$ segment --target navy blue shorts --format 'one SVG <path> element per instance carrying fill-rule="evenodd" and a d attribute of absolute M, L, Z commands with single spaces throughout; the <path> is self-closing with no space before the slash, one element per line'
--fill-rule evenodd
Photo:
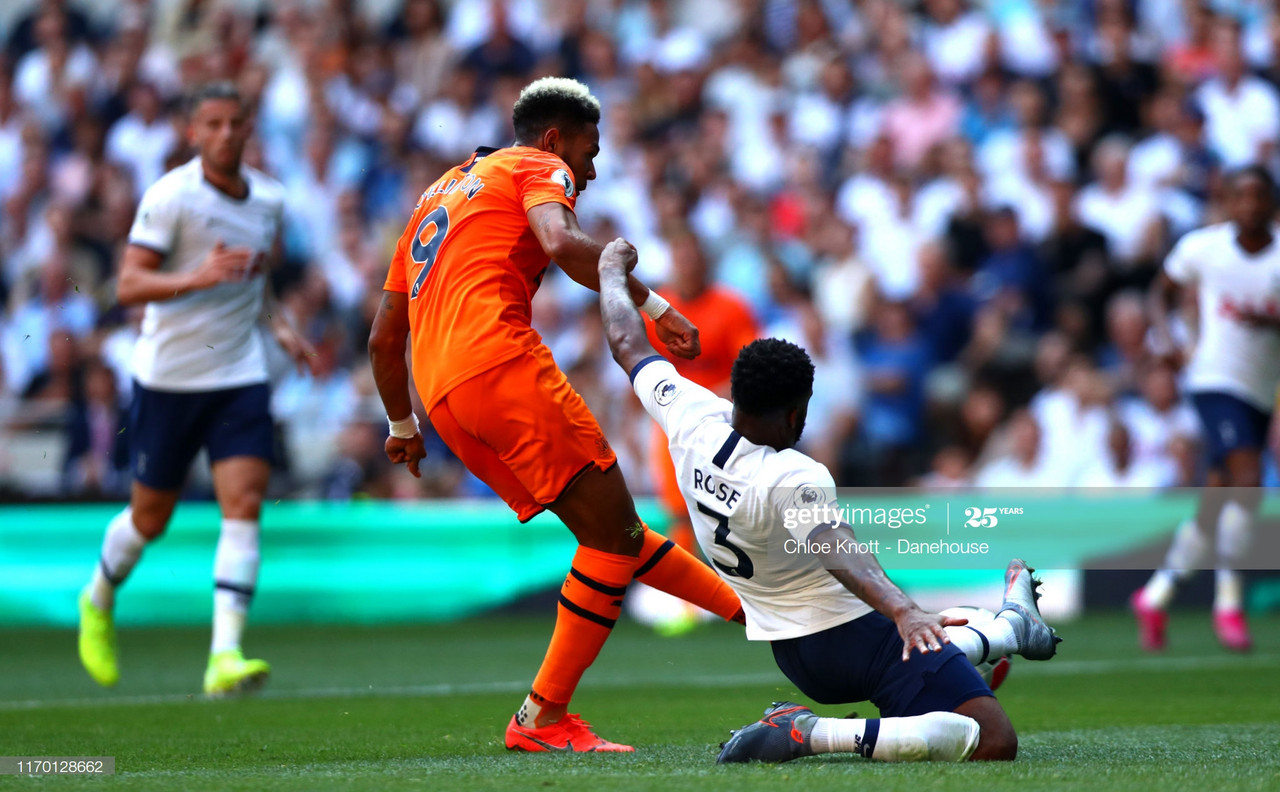
<path fill-rule="evenodd" d="M 134 478 L 153 489 L 174 490 L 182 487 L 193 459 L 202 447 L 208 450 L 210 462 L 236 456 L 252 456 L 273 462 L 274 432 L 269 410 L 270 388 L 266 383 L 211 391 L 176 392 L 153 390 L 141 385 L 135 379 L 128 427 L 131 465 Z"/>
<path fill-rule="evenodd" d="M 1237 396 L 1220 392 L 1200 392 L 1191 394 L 1191 401 L 1199 416 L 1205 431 L 1206 447 L 1210 468 L 1221 469 L 1229 452 L 1241 449 L 1263 450 L 1266 446 L 1268 431 L 1272 416 Z"/>
<path fill-rule="evenodd" d="M 908 661 L 901 660 L 903 644 L 894 622 L 874 611 L 853 621 L 807 636 L 772 642 L 774 657 L 780 669 L 806 696 L 821 704 L 845 704 L 868 700 L 878 708 L 882 717 L 906 717 L 937 711 L 952 711 L 970 699 L 994 695 L 989 687 L 961 651 L 952 644 L 945 644 L 942 651 L 925 654 L 913 650 Z"/>

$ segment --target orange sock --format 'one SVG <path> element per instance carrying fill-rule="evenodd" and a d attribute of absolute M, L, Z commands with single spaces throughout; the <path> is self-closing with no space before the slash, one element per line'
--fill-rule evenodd
<path fill-rule="evenodd" d="M 571 569 L 561 590 L 554 632 L 544 660 L 534 681 L 532 690 L 536 697 L 553 705 L 563 705 L 569 702 L 583 673 L 594 661 L 617 620 L 625 593 L 638 562 L 636 557 L 613 554 L 580 546 L 575 555 Z"/>
<path fill-rule="evenodd" d="M 644 542 L 639 557 L 639 565 L 634 572 L 636 580 L 716 614 L 727 621 L 744 622 L 740 601 L 733 589 L 719 577 L 716 572 L 692 554 L 661 535 L 646 527 Z"/>

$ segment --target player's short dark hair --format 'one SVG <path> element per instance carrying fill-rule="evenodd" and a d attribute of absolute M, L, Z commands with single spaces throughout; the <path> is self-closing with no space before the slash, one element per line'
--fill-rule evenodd
<path fill-rule="evenodd" d="M 1233 171 L 1229 174 L 1227 184 L 1233 190 L 1238 188 L 1238 183 L 1244 178 L 1257 178 L 1265 188 L 1267 197 L 1272 201 L 1276 201 L 1276 180 L 1268 168 L 1259 164 L 1251 164 Z"/>
<path fill-rule="evenodd" d="M 238 88 L 234 83 L 227 81 L 216 81 L 199 85 L 188 94 L 186 104 L 188 114 L 194 114 L 204 101 L 225 100 L 235 101 L 244 111 L 245 102 Z"/>
<path fill-rule="evenodd" d="M 814 366 L 804 349 L 785 340 L 770 338 L 756 340 L 741 349 L 731 369 L 731 398 L 738 409 L 753 415 L 764 415 L 796 407 L 812 393 Z"/>
<path fill-rule="evenodd" d="M 576 127 L 587 124 L 599 124 L 601 115 L 599 102 L 582 83 L 567 78 L 545 77 L 531 83 L 522 90 L 513 107 L 513 127 L 518 143 L 531 143 L 550 127 Z"/>

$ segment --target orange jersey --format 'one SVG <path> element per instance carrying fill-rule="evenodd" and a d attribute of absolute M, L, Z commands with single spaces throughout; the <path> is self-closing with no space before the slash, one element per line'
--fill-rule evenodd
<path fill-rule="evenodd" d="M 668 296 L 670 304 L 698 328 L 702 351 L 699 357 L 692 361 L 668 356 L 678 373 L 694 382 L 727 398 L 731 369 L 740 349 L 758 337 L 757 325 L 750 308 L 744 299 L 729 290 L 713 286 L 693 300 L 685 301 L 676 296 Z M 647 328 L 651 344 L 661 353 L 666 347 L 658 340 L 654 326 L 650 321 Z"/>
<path fill-rule="evenodd" d="M 415 384 L 428 411 L 455 385 L 531 349 L 542 340 L 530 324 L 531 300 L 550 261 L 528 224 L 527 212 L 535 206 L 555 201 L 573 210 L 577 193 L 568 166 L 556 155 L 529 147 L 514 147 L 496 150 L 481 148 L 468 161 L 450 170 L 423 193 L 397 245 L 384 286 L 386 290 L 409 294 L 410 335 Z"/>

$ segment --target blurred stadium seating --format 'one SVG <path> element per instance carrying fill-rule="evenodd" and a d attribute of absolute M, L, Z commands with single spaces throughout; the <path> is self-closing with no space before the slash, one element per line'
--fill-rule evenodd
<path fill-rule="evenodd" d="M 530 78 L 555 73 L 585 80 L 605 106 L 599 176 L 578 205 L 585 226 L 600 239 L 622 233 L 640 248 L 642 278 L 675 289 L 668 241 L 692 230 L 719 285 L 741 293 L 766 334 L 789 335 L 814 352 L 825 389 L 807 431 L 808 450 L 830 463 L 841 485 L 1105 483 L 1119 453 L 1164 485 L 1196 483 L 1195 430 L 1149 343 L 1141 292 L 1180 233 L 1221 217 L 1220 172 L 1255 160 L 1276 168 L 1280 121 L 1275 14 L 1266 3 L 1141 0 L 565 0 L 280 0 L 15 0 L 0 7 L 0 258 L 0 493 L 6 499 L 117 499 L 128 485 L 118 421 L 131 387 L 126 364 L 139 315 L 114 304 L 113 273 L 141 190 L 185 157 L 181 94 L 194 83 L 234 79 L 256 106 L 257 135 L 248 159 L 288 185 L 287 260 L 274 276 L 280 294 L 320 351 L 314 377 L 278 367 L 274 396 L 284 460 L 272 496 L 336 499 L 485 496 L 437 441 L 421 483 L 381 459 L 382 418 L 363 348 L 389 252 L 422 188 L 478 145 L 510 142 L 509 108 Z M 636 492 L 649 492 L 649 429 L 604 348 L 592 294 L 553 274 L 536 299 L 536 324 L 607 430 Z M 208 491 L 196 474 L 192 494 Z"/>

